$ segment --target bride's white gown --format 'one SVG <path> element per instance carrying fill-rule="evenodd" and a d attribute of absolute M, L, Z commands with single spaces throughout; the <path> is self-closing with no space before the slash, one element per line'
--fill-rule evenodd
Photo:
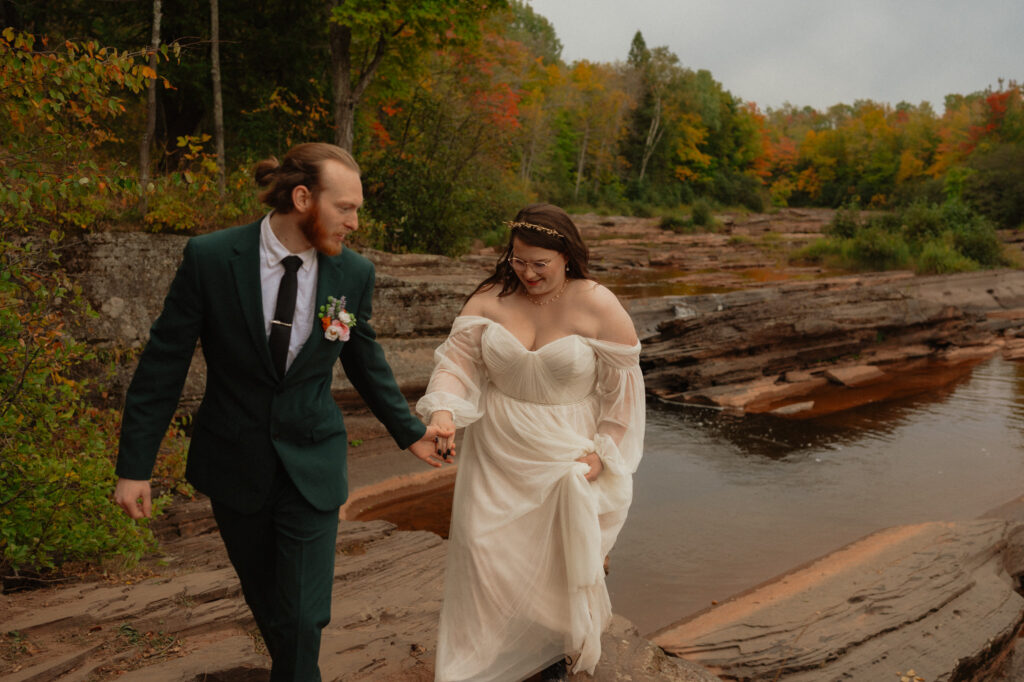
<path fill-rule="evenodd" d="M 600 636 L 612 614 L 602 564 L 623 524 L 632 496 L 632 476 L 641 457 L 645 415 L 643 382 L 638 362 L 640 345 L 629 346 L 573 335 L 560 338 L 532 352 L 502 325 L 480 316 L 458 316 L 447 340 L 435 351 L 436 366 L 426 393 L 416 408 L 426 418 L 436 410 L 450 410 L 458 427 L 468 426 L 459 453 L 434 679 L 441 681 L 522 680 L 566 653 L 580 653 L 574 671 L 593 671 L 600 656 Z M 594 484 L 584 479 L 589 467 L 575 459 L 595 450 L 606 466 Z"/>

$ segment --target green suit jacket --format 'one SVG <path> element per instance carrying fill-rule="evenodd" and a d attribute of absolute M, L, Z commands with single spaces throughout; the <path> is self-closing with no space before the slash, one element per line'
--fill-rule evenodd
<path fill-rule="evenodd" d="M 192 238 L 185 247 L 183 257 L 127 393 L 116 472 L 122 478 L 149 480 L 160 444 L 176 408 L 198 339 L 208 367 L 204 398 L 196 415 L 185 475 L 197 490 L 244 514 L 261 508 L 269 493 L 278 457 L 303 496 L 316 508 L 326 510 L 341 505 L 348 496 L 346 457 L 347 435 L 342 415 L 331 395 L 332 366 L 339 357 L 352 384 L 403 450 L 421 437 L 426 427 L 411 414 L 369 323 L 375 277 L 372 263 L 347 248 L 334 258 L 318 254 L 318 278 L 314 312 L 331 296 L 347 298 L 346 309 L 358 318 L 348 342 L 326 340 L 318 322 L 285 375 L 279 379 L 272 363 L 264 322 L 259 264 L 260 222 Z"/>

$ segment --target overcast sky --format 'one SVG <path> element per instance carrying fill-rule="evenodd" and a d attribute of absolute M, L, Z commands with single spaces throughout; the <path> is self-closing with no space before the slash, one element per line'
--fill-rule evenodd
<path fill-rule="evenodd" d="M 707 69 L 733 95 L 758 103 L 762 110 L 788 103 L 820 109 L 865 98 L 887 103 L 930 101 L 939 114 L 946 94 L 966 94 L 998 85 L 998 79 L 1024 81 L 1024 0 L 689 0 L 527 0 L 533 9 L 552 23 L 564 47 L 562 55 L 567 62 L 583 59 L 602 62 L 625 61 L 634 33 L 640 29 L 648 47 L 667 46 L 688 69 Z"/>

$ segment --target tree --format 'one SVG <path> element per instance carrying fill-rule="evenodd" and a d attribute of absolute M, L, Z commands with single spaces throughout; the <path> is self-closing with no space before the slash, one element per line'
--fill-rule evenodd
<path fill-rule="evenodd" d="M 534 12 L 532 8 L 522 0 L 512 0 L 510 7 L 510 15 L 504 29 L 505 36 L 510 40 L 519 42 L 530 54 L 540 58 L 545 65 L 552 65 L 560 63 L 563 46 L 556 33 L 554 28 L 548 19 Z"/>
<path fill-rule="evenodd" d="M 377 73 L 382 61 L 389 55 L 410 61 L 417 51 L 457 44 L 479 36 L 479 20 L 487 13 L 505 5 L 500 0 L 488 3 L 484 0 L 401 0 L 382 4 L 377 0 L 350 0 L 332 7 L 329 23 L 329 38 L 336 145 L 352 150 L 356 112 L 367 88 Z"/>
<path fill-rule="evenodd" d="M 644 64 L 641 78 L 643 85 L 643 104 L 638 111 L 638 123 L 646 122 L 646 131 L 643 138 L 638 180 L 643 181 L 651 157 L 664 135 L 665 130 L 662 119 L 665 95 L 669 84 L 678 65 L 678 57 L 663 46 L 656 48 L 649 53 L 649 57 Z"/>
<path fill-rule="evenodd" d="M 485 39 L 443 51 L 426 51 L 405 74 L 415 74 L 415 82 L 403 82 L 394 75 L 394 62 L 382 66 L 381 86 L 370 90 L 364 108 L 367 121 L 357 132 L 356 144 L 365 151 L 360 153 L 369 216 L 361 233 L 371 245 L 388 250 L 456 254 L 464 251 L 476 237 L 497 229 L 523 197 L 516 193 L 514 143 L 520 132 L 520 91 L 513 85 L 520 62 L 500 33 L 485 33 Z"/>
<path fill-rule="evenodd" d="M 218 192 L 222 197 L 225 195 L 226 167 L 224 135 L 223 106 L 221 83 L 219 11 L 218 0 L 210 0 L 211 26 L 211 75 L 213 94 L 214 134 L 216 153 Z"/>
<path fill-rule="evenodd" d="M 159 56 L 162 0 L 153 0 L 151 39 L 149 50 L 149 68 L 152 73 L 150 78 L 147 92 L 146 127 L 140 145 L 139 155 L 140 177 L 140 184 L 139 210 L 142 215 L 147 214 L 150 179 L 150 151 L 155 132 L 157 111 L 156 105 L 157 81 L 156 67 Z"/>

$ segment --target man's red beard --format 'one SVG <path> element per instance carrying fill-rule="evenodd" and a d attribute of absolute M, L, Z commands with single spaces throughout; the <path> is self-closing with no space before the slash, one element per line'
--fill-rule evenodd
<path fill-rule="evenodd" d="M 299 227 L 307 240 L 317 251 L 328 256 L 338 255 L 342 251 L 342 246 L 330 236 L 320 220 L 319 201 L 315 196 L 307 213 L 299 222 Z"/>

